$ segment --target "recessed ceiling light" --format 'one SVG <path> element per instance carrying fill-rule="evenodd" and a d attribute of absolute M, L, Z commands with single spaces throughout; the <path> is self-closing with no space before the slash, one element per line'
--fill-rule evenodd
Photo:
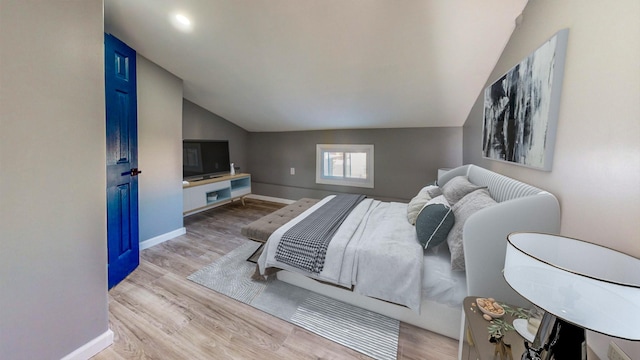
<path fill-rule="evenodd" d="M 176 14 L 178 15 L 175 15 L 176 20 L 181 24 L 185 26 L 190 26 L 191 22 L 187 17 L 181 14 Z"/>
<path fill-rule="evenodd" d="M 175 27 L 179 30 L 185 32 L 189 32 L 191 31 L 193 26 L 191 20 L 186 16 L 180 13 L 174 13 L 174 14 L 170 16 L 170 21 L 174 27 Z"/>

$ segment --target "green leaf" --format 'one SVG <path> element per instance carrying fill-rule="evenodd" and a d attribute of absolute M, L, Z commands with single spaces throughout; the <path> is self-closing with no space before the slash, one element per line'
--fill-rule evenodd
<path fill-rule="evenodd" d="M 500 304 L 505 310 L 506 313 L 512 316 L 522 319 L 526 319 L 529 317 L 528 313 L 530 312 L 526 309 L 522 308 L 513 308 L 505 304 Z"/>
<path fill-rule="evenodd" d="M 502 336 L 508 331 L 514 330 L 515 328 L 510 324 L 502 319 L 494 319 L 490 322 L 492 323 L 487 327 L 488 331 L 490 337 L 498 337 Z"/>

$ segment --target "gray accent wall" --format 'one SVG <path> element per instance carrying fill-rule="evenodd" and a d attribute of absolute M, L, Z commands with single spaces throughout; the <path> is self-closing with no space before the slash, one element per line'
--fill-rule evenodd
<path fill-rule="evenodd" d="M 383 200 L 408 201 L 424 186 L 437 178 L 437 168 L 459 166 L 462 162 L 462 128 L 404 128 L 402 129 L 374 129 L 249 133 L 248 149 L 249 159 L 249 168 L 252 175 L 252 192 L 256 194 L 294 200 L 304 197 L 320 198 L 327 195 L 337 193 L 360 193 Z M 354 187 L 316 184 L 316 144 L 374 144 L 374 189 Z M 291 167 L 295 167 L 295 175 L 290 175 Z"/>
<path fill-rule="evenodd" d="M 407 201 L 424 185 L 435 180 L 438 168 L 462 165 L 462 128 L 417 128 L 338 130 L 288 132 L 249 132 L 184 98 L 183 107 L 182 134 L 184 139 L 229 140 L 231 161 L 243 171 L 252 174 L 252 194 L 295 200 L 304 197 L 320 198 L 330 194 L 358 192 L 384 200 Z M 374 144 L 375 185 L 374 189 L 315 184 L 316 144 L 328 144 Z M 290 175 L 290 167 L 295 167 L 296 175 Z"/>
<path fill-rule="evenodd" d="M 47 359 L 61 359 L 95 339 L 104 338 L 108 331 L 106 212 L 106 169 L 103 6 L 102 0 L 70 1 L 44 1 L 0 0 L 0 296 L 0 358 L 14 360 Z"/>
<path fill-rule="evenodd" d="M 488 81 L 487 86 L 533 51 L 560 29 L 569 28 L 568 43 L 552 172 L 539 171 L 481 158 L 482 98 L 480 93 L 464 126 L 464 162 L 476 164 L 524 181 L 554 193 L 559 198 L 562 211 L 561 234 L 619 250 L 640 258 L 640 141 L 640 2 L 636 0 L 602 1 L 565 0 L 561 1 L 529 1 L 523 13 L 523 21 L 515 30 Z M 590 332 L 587 341 L 599 357 L 605 359 L 610 338 Z M 634 359 L 640 359 L 640 342 L 615 341 Z"/>
<path fill-rule="evenodd" d="M 183 199 L 182 186 L 182 97 L 183 87 L 182 80 L 142 56 L 137 54 L 138 133 L 138 150 L 139 160 L 138 167 L 143 171 L 139 176 L 139 233 L 141 242 L 152 239 L 183 228 L 182 203 Z"/>
<path fill-rule="evenodd" d="M 229 140 L 230 156 L 231 162 L 240 167 L 240 172 L 249 172 L 247 152 L 248 132 L 242 128 L 211 112 L 193 103 L 188 100 L 184 99 L 183 106 L 183 116 L 182 127 L 183 139 L 214 140 Z"/>

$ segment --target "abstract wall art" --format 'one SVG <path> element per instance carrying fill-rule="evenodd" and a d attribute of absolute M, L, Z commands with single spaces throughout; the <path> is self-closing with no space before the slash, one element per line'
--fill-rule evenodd
<path fill-rule="evenodd" d="M 541 46 L 484 90 L 483 157 L 494 160 L 503 161 L 540 170 L 551 171 L 559 111 L 560 98 L 569 29 L 562 29 Z"/>

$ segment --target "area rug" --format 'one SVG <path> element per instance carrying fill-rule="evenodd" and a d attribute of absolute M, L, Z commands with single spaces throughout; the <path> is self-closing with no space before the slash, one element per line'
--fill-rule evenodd
<path fill-rule="evenodd" d="M 398 343 L 399 321 L 367 310 L 344 303 L 274 279 L 267 281 L 255 281 L 250 278 L 255 270 L 255 264 L 246 260 L 259 248 L 260 243 L 249 241 L 188 277 L 192 281 L 315 333 L 328 339 L 379 360 L 396 359 Z"/>

